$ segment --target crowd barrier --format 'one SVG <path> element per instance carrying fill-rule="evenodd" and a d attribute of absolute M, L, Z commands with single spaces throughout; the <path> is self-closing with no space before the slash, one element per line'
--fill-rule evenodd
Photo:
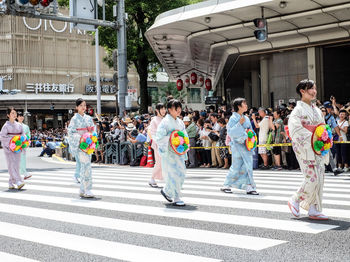
<path fill-rule="evenodd" d="M 104 160 L 105 164 L 126 164 L 123 159 L 127 154 L 127 161 L 128 163 L 132 162 L 136 159 L 141 157 L 143 155 L 147 155 L 148 143 L 144 143 L 138 142 L 134 144 L 128 141 L 124 142 L 119 142 L 107 143 L 103 145 L 104 149 Z M 59 155 L 68 160 L 72 160 L 73 157 L 69 154 L 68 146 L 62 143 L 60 149 L 56 151 Z M 258 147 L 275 147 L 292 146 L 292 143 L 278 143 L 276 144 L 262 144 L 256 146 Z M 190 147 L 193 149 L 201 149 L 222 148 L 229 148 L 229 146 L 216 146 L 214 147 Z M 334 144 L 350 144 L 350 141 L 335 141 Z"/>

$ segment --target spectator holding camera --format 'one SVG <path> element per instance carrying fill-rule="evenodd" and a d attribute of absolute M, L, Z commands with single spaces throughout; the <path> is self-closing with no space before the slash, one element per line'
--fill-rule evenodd
<path fill-rule="evenodd" d="M 328 101 L 324 102 L 323 107 L 324 105 L 323 113 L 324 116 L 325 114 L 325 121 L 330 127 L 334 136 L 334 141 L 338 141 L 340 137 L 340 131 L 336 121 L 335 118 L 332 113 L 332 109 L 337 108 L 334 104 L 335 103 L 335 99 L 333 99 L 333 104 L 332 103 Z M 329 163 L 333 172 L 335 176 L 343 172 L 342 170 L 337 168 L 336 163 L 334 158 L 335 150 L 331 149 L 329 154 Z M 325 108 L 326 112 L 324 112 Z"/>

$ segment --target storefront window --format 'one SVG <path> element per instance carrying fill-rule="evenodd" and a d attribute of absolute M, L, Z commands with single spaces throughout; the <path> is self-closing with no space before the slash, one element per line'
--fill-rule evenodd
<path fill-rule="evenodd" d="M 203 102 L 201 100 L 201 89 L 199 88 L 188 88 L 188 103 L 199 103 Z"/>

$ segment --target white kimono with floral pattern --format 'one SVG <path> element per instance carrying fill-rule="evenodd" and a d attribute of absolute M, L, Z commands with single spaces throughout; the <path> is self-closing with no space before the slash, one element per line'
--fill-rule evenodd
<path fill-rule="evenodd" d="M 162 173 L 166 184 L 163 190 L 170 197 L 175 199 L 180 197 L 181 193 L 181 189 L 184 182 L 186 169 L 185 162 L 187 159 L 187 154 L 182 155 L 178 155 L 174 152 L 169 143 L 170 135 L 173 131 L 178 130 L 183 132 L 187 135 L 183 121 L 179 118 L 175 119 L 168 113 L 161 122 L 158 127 L 156 134 L 154 138 L 158 146 L 159 153 L 161 157 L 162 169 Z"/>
<path fill-rule="evenodd" d="M 84 192 L 88 190 L 91 190 L 92 186 L 91 161 L 91 156 L 84 152 L 79 148 L 80 144 L 80 140 L 82 135 L 88 131 L 76 130 L 82 128 L 94 127 L 94 132 L 97 128 L 95 127 L 91 117 L 85 114 L 82 117 L 80 114 L 76 113 L 71 120 L 68 129 L 68 134 L 69 150 L 74 156 L 76 160 L 76 168 L 75 177 L 81 179 L 81 183 L 80 188 L 81 192 Z"/>
<path fill-rule="evenodd" d="M 309 105 L 301 101 L 298 101 L 296 106 L 289 117 L 288 126 L 291 138 L 292 138 L 292 145 L 304 177 L 304 181 L 299 189 L 293 196 L 293 200 L 300 202 L 300 206 L 307 211 L 313 203 L 318 211 L 322 211 L 322 198 L 324 182 L 324 177 L 325 167 L 324 169 L 325 159 L 329 156 L 320 156 L 315 154 L 312 148 L 312 141 L 311 143 L 312 132 L 305 128 L 304 125 L 317 125 L 325 122 L 324 121 L 321 110 L 314 105 Z"/>

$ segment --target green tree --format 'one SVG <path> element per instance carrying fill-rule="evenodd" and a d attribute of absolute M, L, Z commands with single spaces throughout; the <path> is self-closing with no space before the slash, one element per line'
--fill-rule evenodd
<path fill-rule="evenodd" d="M 160 14 L 167 11 L 183 6 L 200 2 L 203 0 L 125 0 L 125 10 L 128 15 L 127 28 L 127 55 L 129 65 L 134 64 L 139 75 L 139 78 L 141 102 L 140 109 L 142 113 L 147 112 L 147 107 L 149 103 L 148 99 L 147 80 L 150 69 L 150 64 L 159 64 L 159 61 L 153 51 L 145 37 L 145 33 L 154 23 L 156 17 Z M 108 56 L 103 59 L 111 68 L 113 66 L 112 57 L 113 50 L 117 48 L 117 37 L 116 32 L 113 28 L 99 27 L 99 43 L 107 50 Z M 113 6 L 117 2 L 114 0 L 105 0 L 106 6 L 106 20 L 113 21 Z M 59 4 L 67 6 L 68 0 L 59 0 Z M 103 17 L 100 9 L 99 11 L 99 17 Z"/>
<path fill-rule="evenodd" d="M 147 107 L 149 103 L 148 98 L 147 81 L 149 70 L 149 65 L 152 64 L 159 63 L 157 58 L 145 37 L 145 33 L 153 24 L 156 17 L 163 12 L 186 5 L 199 2 L 202 0 L 125 0 L 125 7 L 128 14 L 127 29 L 127 46 L 128 62 L 134 64 L 139 75 L 141 103 L 140 108 L 142 113 L 147 112 Z M 105 60 L 108 65 L 112 66 L 111 59 L 112 50 L 117 49 L 117 43 L 116 34 L 114 30 L 110 28 L 100 28 L 100 45 L 105 47 L 109 55 Z M 106 2 L 106 16 L 108 20 L 112 20 L 112 7 L 115 2 L 116 1 L 108 0 Z"/>

